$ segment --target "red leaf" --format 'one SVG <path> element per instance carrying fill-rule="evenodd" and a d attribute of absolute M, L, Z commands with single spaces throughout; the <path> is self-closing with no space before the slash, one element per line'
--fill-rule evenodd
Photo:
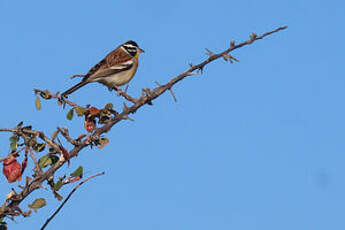
<path fill-rule="evenodd" d="M 62 152 L 62 154 L 65 159 L 66 161 L 67 159 L 68 165 L 69 167 L 70 165 L 70 155 L 68 151 L 61 145 L 60 144 L 60 148 Z"/>
<path fill-rule="evenodd" d="M 94 119 L 91 120 L 87 119 L 86 118 L 84 126 L 85 128 L 88 132 L 92 132 L 96 127 L 96 123 Z"/>
<path fill-rule="evenodd" d="M 66 161 L 67 159 L 68 165 L 69 167 L 70 165 L 70 155 L 68 151 L 64 148 L 59 138 L 57 138 L 57 139 L 59 143 L 59 147 L 61 150 L 63 156 Z"/>
<path fill-rule="evenodd" d="M 20 181 L 22 173 L 23 172 L 25 168 L 23 169 L 22 168 L 21 164 L 17 162 L 16 158 L 12 156 L 12 157 L 9 158 L 4 160 L 3 163 L 3 173 L 6 177 L 9 183 L 12 183 L 18 180 Z M 26 162 L 24 166 L 25 167 L 26 167 Z"/>
<path fill-rule="evenodd" d="M 81 177 L 77 176 L 78 177 L 74 177 L 69 183 L 73 183 L 81 179 Z"/>
<path fill-rule="evenodd" d="M 22 162 L 21 169 L 21 173 L 22 175 L 27 165 L 27 158 Z"/>

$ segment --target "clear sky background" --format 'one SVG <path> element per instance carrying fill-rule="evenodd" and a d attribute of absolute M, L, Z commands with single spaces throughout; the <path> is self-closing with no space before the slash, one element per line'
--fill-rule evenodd
<path fill-rule="evenodd" d="M 151 0 L 115 1 L 106 0 L 94 1 L 24 1 L 0 0 L 0 18 L 1 112 L 0 127 L 13 127 L 21 120 L 51 135 L 57 126 L 68 127 L 73 137 L 85 132 L 81 117 L 69 122 L 66 118 L 67 109 L 63 110 L 53 101 L 44 101 L 40 112 L 35 110 L 33 88 L 49 89 L 53 92 L 65 90 L 77 82 L 68 78 L 74 74 L 83 74 L 110 51 L 124 41 L 134 39 L 147 52 L 141 56 L 140 67 L 129 88 L 129 93 L 138 96 L 144 87 L 155 87 L 154 81 L 165 82 L 188 67 L 188 63 L 198 63 L 206 58 L 205 47 L 218 53 L 228 47 L 230 40 L 242 41 L 248 39 L 251 32 L 262 33 L 287 24 L 289 29 L 233 52 L 240 62 L 232 65 L 220 60 L 207 66 L 203 75 L 187 79 L 174 88 L 179 102 L 174 103 L 169 93 L 132 115 L 136 122 L 123 121 L 106 135 L 111 141 L 103 150 L 84 150 L 69 168 L 64 167 L 63 171 L 69 173 L 82 164 L 88 177 L 104 170 L 105 175 L 88 182 L 79 189 L 46 229 L 83 229 L 200 230 L 219 229 L 254 230 L 306 230 L 345 230 L 345 140 L 345 118 L 344 40 L 345 5 L 342 1 L 298 0 L 281 1 L 273 0 L 155 1 Z M 28 218 L 16 218 L 15 223 L 8 220 L 10 229 L 39 229 L 60 203 L 52 197 L 52 192 L 42 190 L 31 195 L 22 205 L 23 209 L 37 197 L 45 197 L 49 204 Z M 89 104 L 100 107 L 111 101 L 118 108 L 124 101 L 101 85 L 91 84 L 72 94 L 70 99 L 82 105 Z M 8 134 L 2 133 L 0 137 L 0 155 L 5 156 L 9 151 Z M 2 174 L 0 180 L 0 197 L 3 202 L 11 186 Z M 74 185 L 61 188 L 61 194 L 66 196 Z M 31 175 L 30 166 L 25 174 Z"/>

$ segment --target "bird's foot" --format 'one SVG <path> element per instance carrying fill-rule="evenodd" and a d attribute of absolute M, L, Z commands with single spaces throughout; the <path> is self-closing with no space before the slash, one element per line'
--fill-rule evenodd
<path fill-rule="evenodd" d="M 63 95 L 62 93 L 62 95 L 58 97 L 58 103 L 63 106 L 64 109 L 66 105 L 66 101 L 68 97 L 67 95 Z"/>
<path fill-rule="evenodd" d="M 122 89 L 118 87 L 114 87 L 115 92 L 116 90 L 117 96 L 122 96 L 124 92 L 125 91 L 120 90 Z"/>

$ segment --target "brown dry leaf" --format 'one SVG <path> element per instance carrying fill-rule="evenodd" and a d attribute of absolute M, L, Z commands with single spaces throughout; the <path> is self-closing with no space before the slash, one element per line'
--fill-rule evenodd
<path fill-rule="evenodd" d="M 75 110 L 77 114 L 79 117 L 84 115 L 86 111 L 86 109 L 82 107 L 78 106 L 74 108 L 76 109 Z"/>
<path fill-rule="evenodd" d="M 100 145 L 96 146 L 100 149 L 101 149 L 105 147 L 109 142 L 109 139 L 105 138 L 107 137 L 102 137 L 99 142 L 100 142 Z"/>
<path fill-rule="evenodd" d="M 90 107 L 88 111 L 89 111 L 90 116 L 97 116 L 101 110 L 98 109 L 94 107 Z"/>
<path fill-rule="evenodd" d="M 10 201 L 12 197 L 16 196 L 16 193 L 14 191 L 10 192 L 9 194 L 7 194 L 6 198 L 7 202 L 9 199 Z"/>
<path fill-rule="evenodd" d="M 40 199 L 36 199 L 33 203 L 28 205 L 29 208 L 34 210 L 35 214 L 37 211 L 37 209 L 39 209 L 45 206 L 46 206 L 46 200 L 43 198 L 38 198 Z"/>
<path fill-rule="evenodd" d="M 52 140 L 53 142 L 57 136 L 58 135 L 60 131 L 58 130 L 56 130 L 53 134 L 51 138 Z"/>
<path fill-rule="evenodd" d="M 22 213 L 23 216 L 25 217 L 29 217 L 30 216 L 32 212 L 30 208 L 29 210 Z"/>
<path fill-rule="evenodd" d="M 59 200 L 60 202 L 63 198 L 63 197 L 55 191 L 53 191 L 55 198 Z"/>
<path fill-rule="evenodd" d="M 36 96 L 35 103 L 36 108 L 37 110 L 41 110 L 41 101 L 39 96 Z"/>
<path fill-rule="evenodd" d="M 26 177 L 26 185 L 28 185 L 32 180 L 33 179 L 27 176 Z"/>

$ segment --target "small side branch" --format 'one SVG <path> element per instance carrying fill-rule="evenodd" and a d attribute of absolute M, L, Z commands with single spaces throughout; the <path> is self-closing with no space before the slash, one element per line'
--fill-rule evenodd
<path fill-rule="evenodd" d="M 96 174 L 87 178 L 78 184 L 69 194 L 59 207 L 53 214 L 53 215 L 49 217 L 41 228 L 41 230 L 44 230 L 45 228 L 54 217 L 55 217 L 65 204 L 70 198 L 77 189 L 83 184 L 93 178 L 94 178 L 98 176 L 104 175 L 104 172 L 103 172 Z"/>
<path fill-rule="evenodd" d="M 134 98 L 127 93 L 127 91 L 128 87 L 126 87 L 125 91 L 118 90 L 118 95 L 123 97 L 124 98 L 128 101 L 129 101 L 135 104 L 136 102 L 137 104 L 137 99 Z"/>
<path fill-rule="evenodd" d="M 174 100 L 174 102 L 177 102 L 177 99 L 172 89 L 170 88 L 169 90 Z M 157 81 L 154 82 L 159 86 L 163 86 Z"/>
<path fill-rule="evenodd" d="M 75 146 L 81 145 L 80 144 L 80 142 L 74 139 L 69 136 L 69 132 L 68 129 L 64 128 L 57 127 L 57 129 L 64 137 L 67 141 Z"/>
<path fill-rule="evenodd" d="M 47 100 L 54 98 L 58 100 L 61 104 L 60 105 L 63 103 L 65 103 L 69 105 L 74 108 L 81 107 L 75 103 L 66 99 L 66 98 L 61 97 L 58 93 L 56 94 L 54 94 L 47 90 L 34 89 L 34 93 L 37 94 L 38 94 L 43 98 Z"/>

